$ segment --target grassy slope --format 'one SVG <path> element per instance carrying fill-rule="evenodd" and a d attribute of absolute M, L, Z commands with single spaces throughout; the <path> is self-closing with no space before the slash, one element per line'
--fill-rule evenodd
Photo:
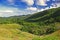
<path fill-rule="evenodd" d="M 60 30 L 48 35 L 38 37 L 38 36 L 30 34 L 30 33 L 20 31 L 19 28 L 21 28 L 20 25 L 16 24 L 0 24 L 0 40 L 60 40 Z"/>
<path fill-rule="evenodd" d="M 57 31 L 49 35 L 45 36 L 42 37 L 41 40 L 60 40 L 60 30 Z"/>
<path fill-rule="evenodd" d="M 51 34 L 43 36 L 40 36 L 40 38 L 35 38 L 32 40 L 60 40 L 60 30 L 57 31 Z"/>
<path fill-rule="evenodd" d="M 20 26 L 22 25 L 14 24 L 0 24 L 0 40 L 31 40 L 35 37 L 38 37 L 29 33 L 23 32 L 18 29 L 22 28 Z"/>

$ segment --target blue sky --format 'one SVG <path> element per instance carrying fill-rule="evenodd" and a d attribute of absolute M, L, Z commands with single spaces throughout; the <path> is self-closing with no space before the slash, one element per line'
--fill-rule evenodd
<path fill-rule="evenodd" d="M 24 15 L 29 14 L 30 14 L 41 11 L 45 9 L 53 8 L 58 7 L 60 7 L 60 0 L 0 0 L 0 15 L 1 17 L 5 17 L 17 15 L 21 15 L 26 14 Z"/>

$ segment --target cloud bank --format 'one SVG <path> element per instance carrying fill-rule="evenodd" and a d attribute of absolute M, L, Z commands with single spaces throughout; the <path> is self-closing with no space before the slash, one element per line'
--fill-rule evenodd
<path fill-rule="evenodd" d="M 36 2 L 36 5 L 46 6 L 47 5 L 46 2 L 51 0 L 36 0 L 35 4 Z M 30 6 L 34 4 L 34 0 L 22 0 L 22 2 L 28 3 L 26 4 Z"/>
<path fill-rule="evenodd" d="M 22 0 L 22 2 L 26 2 L 28 6 L 29 5 L 30 6 L 34 4 L 34 0 Z"/>
<path fill-rule="evenodd" d="M 52 8 L 60 7 L 60 2 L 59 2 L 60 0 L 53 0 L 51 1 L 51 0 L 19 0 L 19 1 L 18 0 L 6 0 L 8 2 L 7 4 L 8 4 L 9 6 L 6 6 L 4 5 L 4 6 L 2 6 L 0 5 L 0 17 L 8 17 L 8 16 L 14 16 L 14 15 L 26 15 L 26 14 L 32 14 L 36 12 L 40 12 L 40 11 L 46 10 Z M 26 8 L 21 10 L 21 8 L 24 8 L 26 6 Z M 49 1 L 51 4 L 49 4 Z M 5 3 L 5 0 L 4 3 Z M 16 2 L 18 2 L 16 3 Z M 23 4 L 23 3 L 25 3 Z M 52 2 L 53 1 L 53 2 Z M 48 3 L 47 2 L 48 2 Z M 23 6 L 22 6 L 23 5 Z M 10 7 L 9 6 L 10 6 Z M 20 7 L 21 6 L 21 7 Z M 45 7 L 46 6 L 46 7 Z"/>
<path fill-rule="evenodd" d="M 37 0 L 36 4 L 39 5 L 43 6 L 47 6 L 46 1 L 48 0 Z"/>

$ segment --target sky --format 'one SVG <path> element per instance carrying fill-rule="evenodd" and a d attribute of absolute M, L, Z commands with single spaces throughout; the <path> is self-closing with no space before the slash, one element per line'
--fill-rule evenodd
<path fill-rule="evenodd" d="M 0 17 L 7 17 L 11 16 L 24 15 L 31 14 L 42 11 L 47 9 L 52 8 L 60 7 L 60 0 L 0 0 Z"/>

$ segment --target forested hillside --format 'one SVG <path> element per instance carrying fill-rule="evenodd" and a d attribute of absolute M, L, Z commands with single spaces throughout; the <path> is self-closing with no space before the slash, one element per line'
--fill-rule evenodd
<path fill-rule="evenodd" d="M 54 9 L 47 10 L 40 12 L 37 13 L 32 15 L 26 19 L 27 21 L 34 22 L 51 22 L 55 21 L 60 22 L 60 8 L 52 8 Z"/>
<path fill-rule="evenodd" d="M 45 11 L 39 12 L 32 15 L 12 16 L 11 17 L 0 17 L 0 28 L 3 29 L 2 31 L 5 31 L 3 33 L 1 33 L 3 37 L 1 38 L 6 37 L 6 35 L 7 35 L 8 38 L 10 37 L 12 39 L 12 38 L 16 38 L 14 36 L 16 36 L 17 35 L 18 36 L 17 38 L 18 38 L 18 40 L 22 39 L 21 40 L 24 40 L 25 39 L 25 40 L 29 40 L 30 39 L 30 40 L 50 40 L 50 39 L 52 40 L 59 40 L 60 39 L 59 37 L 60 37 L 60 34 L 58 34 L 58 32 L 60 32 L 59 30 L 60 30 L 60 8 L 53 8 L 53 9 L 45 10 Z M 10 32 L 11 31 L 13 33 L 12 35 L 13 35 L 13 36 L 9 36 L 9 33 L 8 32 Z M 5 30 L 9 30 L 7 31 L 8 35 L 6 34 L 5 36 L 3 36 L 6 31 Z M 33 34 L 31 37 L 29 35 L 28 33 L 30 33 L 30 35 Z M 24 33 L 27 32 L 26 35 Z M 42 38 L 39 37 L 40 35 Z M 10 30 L 13 29 L 13 31 Z M 57 33 L 56 36 L 55 33 Z M 19 32 L 17 33 L 17 31 Z M 15 35 L 14 33 L 16 33 Z M 22 33 L 22 35 L 20 33 Z M 35 35 L 37 35 L 36 37 Z M 51 37 L 53 38 L 51 39 Z M 23 37 L 26 37 L 26 38 Z M 56 31 L 58 31 L 56 32 Z M 52 35 L 50 36 L 50 35 Z M 19 38 L 19 37 L 21 37 Z M 14 24 L 14 25 L 13 24 Z M 5 26 L 5 27 L 4 26 Z M 14 26 L 15 26 L 15 27 Z M 17 29 L 17 30 L 16 29 Z M 13 34 L 14 34 L 14 35 Z M 47 35 L 47 36 L 46 36 Z M 8 37 L 9 36 L 9 37 Z M 35 36 L 35 37 L 34 36 Z M 24 38 L 24 39 L 23 38 Z M 26 39 L 27 38 L 27 39 Z M 8 40 L 8 39 L 7 40 Z"/>

